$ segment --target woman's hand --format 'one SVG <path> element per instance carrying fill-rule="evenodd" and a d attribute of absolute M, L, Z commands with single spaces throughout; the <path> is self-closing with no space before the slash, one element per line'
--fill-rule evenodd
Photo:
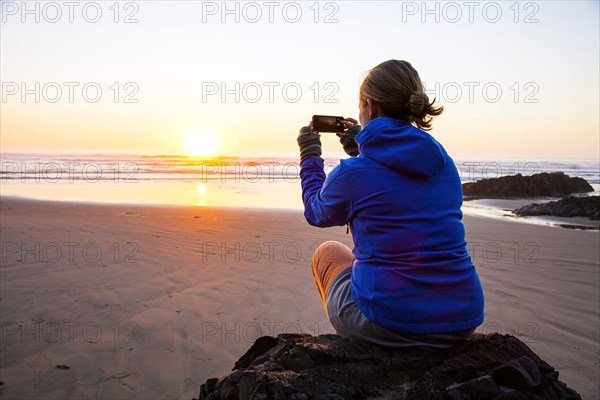
<path fill-rule="evenodd" d="M 300 148 L 300 163 L 309 158 L 313 157 L 320 158 L 322 154 L 320 134 L 312 129 L 312 120 L 307 127 L 306 125 L 300 129 L 299 135 L 297 139 L 298 144 Z"/>
<path fill-rule="evenodd" d="M 344 132 L 339 132 L 335 134 L 340 138 L 345 135 L 349 129 L 356 125 L 358 125 L 358 121 L 352 118 L 346 118 L 341 121 L 341 122 L 344 126 Z"/>
<path fill-rule="evenodd" d="M 344 150 L 348 155 L 353 156 L 357 156 L 359 153 L 358 146 L 354 139 L 356 135 L 361 131 L 361 127 L 358 123 L 358 121 L 352 118 L 346 118 L 341 121 L 344 126 L 344 132 L 340 132 L 336 134 L 340 139 L 340 142 L 343 146 Z"/>

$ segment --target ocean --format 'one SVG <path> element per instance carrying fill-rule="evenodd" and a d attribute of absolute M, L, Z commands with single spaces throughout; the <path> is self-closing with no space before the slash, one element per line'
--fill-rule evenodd
<path fill-rule="evenodd" d="M 199 157 L 176 155 L 97 154 L 51 153 L 7 153 L 0 154 L 0 195 L 49 200 L 113 203 L 156 204 L 293 209 L 302 209 L 298 159 L 287 157 Z M 595 189 L 594 194 L 600 194 L 600 161 L 596 159 L 464 159 L 456 158 L 456 162 L 462 183 L 514 174 L 531 175 L 536 173 L 561 171 L 570 176 L 577 176 L 586 179 Z M 463 213 L 493 217 L 505 217 L 511 215 L 505 211 L 518 203 L 480 201 L 468 201 L 463 206 Z M 339 163 L 339 159 L 329 158 L 325 160 L 327 173 Z M 549 222 L 545 220 L 526 218 L 525 222 Z"/>

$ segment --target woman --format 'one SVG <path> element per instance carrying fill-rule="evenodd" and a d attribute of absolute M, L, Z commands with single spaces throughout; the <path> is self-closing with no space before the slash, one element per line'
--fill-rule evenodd
<path fill-rule="evenodd" d="M 440 144 L 424 130 L 430 130 L 432 118 L 444 111 L 428 99 L 417 71 L 407 61 L 389 60 L 372 69 L 362 83 L 359 96 L 359 125 L 351 118 L 344 119 L 345 131 L 340 140 L 350 157 L 344 160 L 326 177 L 324 172 L 319 133 L 312 130 L 312 125 L 302 128 L 298 140 L 301 156 L 301 177 L 306 220 L 313 226 L 324 227 L 349 224 L 354 242 L 353 251 L 340 242 L 326 241 L 316 249 L 312 261 L 313 274 L 326 311 L 333 326 L 340 335 L 357 337 L 385 346 L 397 347 L 425 345 L 446 349 L 468 337 L 483 320 L 483 293 L 477 273 L 466 248 L 464 227 L 461 221 L 462 189 L 458 173 L 453 161 Z"/>

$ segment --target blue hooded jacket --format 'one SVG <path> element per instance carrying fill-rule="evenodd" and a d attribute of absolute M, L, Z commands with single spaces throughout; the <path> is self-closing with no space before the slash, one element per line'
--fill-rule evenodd
<path fill-rule="evenodd" d="M 461 220 L 462 190 L 459 176 L 453 161 L 441 145 L 429 134 L 405 122 L 381 116 L 370 121 L 355 138 L 360 152 L 359 156 L 345 159 L 326 177 L 321 158 L 309 158 L 302 163 L 300 172 L 305 210 L 304 216 L 311 225 L 322 227 L 350 224 L 354 243 L 352 273 L 352 295 L 359 308 L 368 319 L 380 325 L 397 331 L 411 333 L 432 333 L 465 330 L 474 328 L 482 323 L 484 301 L 482 287 L 466 246 L 464 226 Z"/>

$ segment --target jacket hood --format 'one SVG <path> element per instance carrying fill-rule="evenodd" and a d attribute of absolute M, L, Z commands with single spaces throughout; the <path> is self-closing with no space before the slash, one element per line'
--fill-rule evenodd
<path fill-rule="evenodd" d="M 406 174 L 425 177 L 433 175 L 445 167 L 447 154 L 443 147 L 429 134 L 403 121 L 385 117 L 380 117 L 370 121 L 355 138 L 361 155 L 385 165 L 390 168 Z"/>

